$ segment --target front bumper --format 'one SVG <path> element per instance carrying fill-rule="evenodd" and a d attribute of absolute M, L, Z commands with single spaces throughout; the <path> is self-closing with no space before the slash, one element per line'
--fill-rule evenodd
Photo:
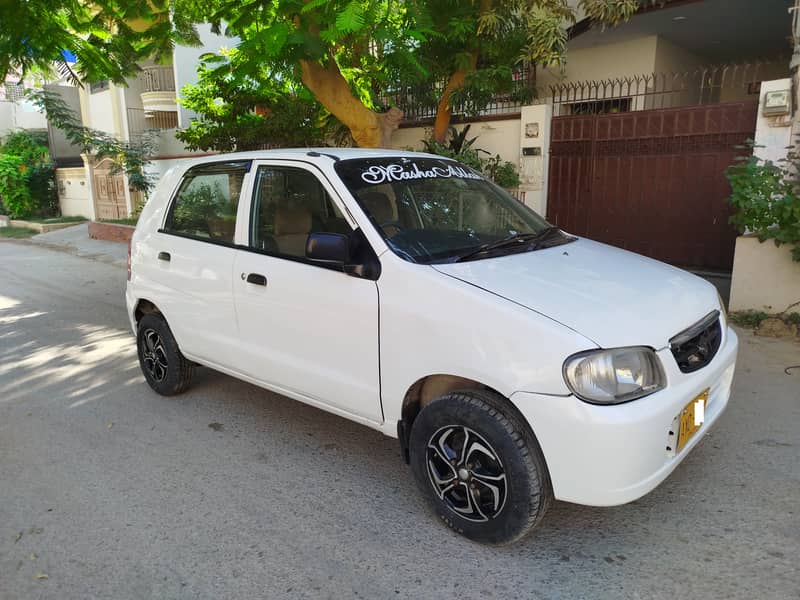
<path fill-rule="evenodd" d="M 720 349 L 710 364 L 699 371 L 689 374 L 681 374 L 669 349 L 662 349 L 658 354 L 664 366 L 668 383 L 665 389 L 645 398 L 620 405 L 602 406 L 588 404 L 573 396 L 552 396 L 523 392 L 514 393 L 510 398 L 528 421 L 540 444 L 550 473 L 555 497 L 560 500 L 595 506 L 611 506 L 633 501 L 651 491 L 669 475 L 700 440 L 722 413 L 727 405 L 730 395 L 739 340 L 731 328 L 727 328 Z M 674 419 L 686 405 L 706 388 L 711 388 L 703 424 L 680 452 L 667 451 L 668 437 Z"/>

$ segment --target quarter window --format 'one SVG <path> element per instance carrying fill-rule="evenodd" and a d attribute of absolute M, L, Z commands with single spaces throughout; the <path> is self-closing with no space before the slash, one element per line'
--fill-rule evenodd
<path fill-rule="evenodd" d="M 226 243 L 233 243 L 234 239 L 237 209 L 243 181 L 248 168 L 248 164 L 238 163 L 229 163 L 221 165 L 205 165 L 189 170 L 182 182 L 174 201 L 165 226 L 166 231 L 201 239 Z"/>
<path fill-rule="evenodd" d="M 304 258 L 307 239 L 310 233 L 327 232 L 350 234 L 352 230 L 339 210 L 317 178 L 306 170 L 292 167 L 259 167 L 255 183 L 250 238 L 252 247 L 272 253 L 291 257 Z"/>

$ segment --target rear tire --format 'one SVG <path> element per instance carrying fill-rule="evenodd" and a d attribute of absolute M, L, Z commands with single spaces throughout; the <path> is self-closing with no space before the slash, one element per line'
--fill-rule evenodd
<path fill-rule="evenodd" d="M 162 395 L 169 396 L 184 392 L 190 384 L 194 369 L 193 364 L 183 356 L 173 335 L 167 323 L 160 314 L 154 313 L 143 316 L 139 322 L 137 333 L 137 349 L 141 369 L 147 382 L 153 390 Z"/>
<path fill-rule="evenodd" d="M 413 422 L 409 446 L 411 467 L 419 488 L 428 499 L 436 514 L 452 529 L 474 541 L 491 544 L 507 544 L 521 539 L 540 522 L 552 500 L 552 489 L 544 458 L 538 443 L 523 418 L 499 394 L 486 390 L 467 390 L 448 393 L 425 406 Z"/>

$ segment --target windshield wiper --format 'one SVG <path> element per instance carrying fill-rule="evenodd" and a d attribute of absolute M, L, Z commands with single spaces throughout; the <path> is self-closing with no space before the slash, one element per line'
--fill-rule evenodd
<path fill-rule="evenodd" d="M 476 249 L 459 256 L 455 258 L 453 262 L 459 262 L 468 260 L 482 254 L 509 247 L 528 247 L 533 244 L 537 244 L 537 247 L 544 247 L 548 238 L 552 238 L 555 233 L 559 233 L 559 243 L 563 240 L 571 241 L 575 238 L 570 238 L 564 235 L 558 227 L 550 226 L 536 233 L 517 234 L 492 242 L 482 245 Z"/>
<path fill-rule="evenodd" d="M 522 246 L 536 240 L 541 233 L 515 234 L 505 238 L 484 244 L 473 250 L 455 258 L 454 262 L 458 262 L 468 260 L 478 255 L 507 247 Z"/>

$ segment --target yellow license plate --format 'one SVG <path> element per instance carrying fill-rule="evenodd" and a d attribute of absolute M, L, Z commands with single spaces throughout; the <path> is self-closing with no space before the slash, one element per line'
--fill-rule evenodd
<path fill-rule="evenodd" d="M 680 414 L 680 425 L 678 438 L 677 451 L 680 452 L 697 431 L 700 429 L 705 419 L 705 409 L 711 388 L 707 388 L 686 405 Z"/>

